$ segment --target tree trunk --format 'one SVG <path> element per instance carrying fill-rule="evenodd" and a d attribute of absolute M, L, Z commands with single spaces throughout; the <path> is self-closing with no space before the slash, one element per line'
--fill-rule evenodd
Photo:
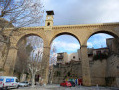
<path fill-rule="evenodd" d="M 33 71 L 32 76 L 32 87 L 36 86 L 35 85 L 35 73 Z"/>

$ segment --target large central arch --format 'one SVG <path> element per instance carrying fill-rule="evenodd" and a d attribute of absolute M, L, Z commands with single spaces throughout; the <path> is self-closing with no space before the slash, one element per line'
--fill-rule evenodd
<path fill-rule="evenodd" d="M 74 34 L 69 32 L 61 32 L 59 33 L 54 35 L 51 40 L 50 43 L 51 46 L 52 41 L 57 37 L 61 35 L 70 35 L 74 37 L 78 40 L 78 41 L 80 45 L 80 40 L 77 38 L 79 37 Z"/>

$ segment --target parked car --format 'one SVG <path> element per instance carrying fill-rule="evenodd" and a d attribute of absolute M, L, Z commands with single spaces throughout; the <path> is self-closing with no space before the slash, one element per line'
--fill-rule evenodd
<path fill-rule="evenodd" d="M 2 87 L 2 89 L 7 88 L 18 88 L 19 87 L 18 83 L 19 84 L 17 77 L 5 76 L 0 76 L 0 90 L 1 90 Z"/>
<path fill-rule="evenodd" d="M 73 87 L 75 87 L 75 83 L 73 81 L 69 81 Z"/>
<path fill-rule="evenodd" d="M 22 87 L 28 87 L 29 85 L 28 81 L 22 81 L 24 82 L 19 82 L 19 86 Z"/>
<path fill-rule="evenodd" d="M 72 86 L 71 82 L 67 81 L 62 82 L 64 83 L 60 83 L 60 86 L 64 86 L 71 87 Z"/>

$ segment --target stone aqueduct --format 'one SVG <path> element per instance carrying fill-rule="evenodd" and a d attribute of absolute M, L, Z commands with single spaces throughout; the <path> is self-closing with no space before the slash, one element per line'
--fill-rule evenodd
<path fill-rule="evenodd" d="M 81 56 L 82 70 L 82 74 L 83 84 L 87 86 L 90 86 L 91 84 L 90 74 L 89 67 L 89 63 L 87 53 L 87 41 L 91 35 L 98 33 L 106 33 L 111 35 L 115 37 L 115 38 L 119 37 L 119 23 L 112 23 L 96 24 L 78 25 L 71 25 L 57 26 L 53 26 L 53 16 L 52 14 L 48 14 L 46 17 L 45 26 L 39 27 L 27 27 L 21 28 L 17 31 L 12 33 L 14 34 L 13 35 L 10 40 L 11 40 L 11 47 L 8 56 L 5 66 L 5 70 L 4 75 L 12 75 L 13 73 L 15 62 L 17 54 L 17 45 L 19 41 L 23 38 L 28 35 L 36 35 L 42 38 L 44 42 L 44 51 L 45 55 L 49 56 L 50 54 L 50 44 L 52 43 L 53 39 L 60 35 L 64 34 L 68 34 L 74 36 L 79 42 L 81 46 Z M 47 57 L 43 56 L 43 60 L 42 65 L 44 66 L 42 76 L 43 80 L 44 78 L 44 83 L 47 83 L 48 79 L 49 60 L 49 57 Z M 11 28 L 9 28 L 3 32 L 7 35 L 10 31 Z"/>

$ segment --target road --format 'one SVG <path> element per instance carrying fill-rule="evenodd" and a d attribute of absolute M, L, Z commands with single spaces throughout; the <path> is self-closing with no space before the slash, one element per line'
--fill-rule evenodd
<path fill-rule="evenodd" d="M 33 88 L 31 87 L 21 87 L 17 89 L 11 89 L 14 90 L 119 90 L 119 88 L 115 88 L 105 87 L 98 87 L 94 86 L 90 87 L 79 86 L 71 87 L 64 87 L 57 85 L 48 85 L 46 86 L 37 86 Z"/>

